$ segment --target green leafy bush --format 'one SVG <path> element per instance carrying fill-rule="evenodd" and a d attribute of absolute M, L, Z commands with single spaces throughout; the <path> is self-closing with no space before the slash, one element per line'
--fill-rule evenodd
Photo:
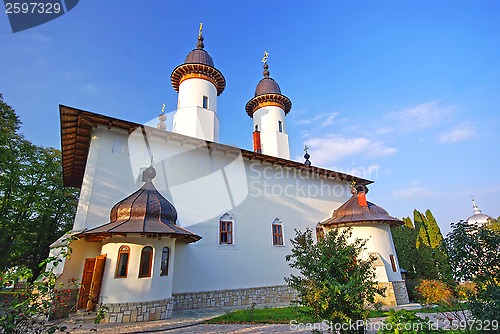
<path fill-rule="evenodd" d="M 414 312 L 403 309 L 398 311 L 391 309 L 388 317 L 384 320 L 382 328 L 376 333 L 383 334 L 405 334 L 438 333 L 444 333 L 444 331 L 437 329 L 437 327 L 431 323 L 428 317 L 424 318 L 417 316 Z"/>
<path fill-rule="evenodd" d="M 455 293 L 456 297 L 460 300 L 469 300 L 469 299 L 477 294 L 477 287 L 475 283 L 470 281 L 467 281 L 456 285 L 455 289 Z"/>

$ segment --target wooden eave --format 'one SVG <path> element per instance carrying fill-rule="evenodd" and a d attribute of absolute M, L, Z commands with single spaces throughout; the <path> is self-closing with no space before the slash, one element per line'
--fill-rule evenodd
<path fill-rule="evenodd" d="M 290 99 L 284 95 L 275 93 L 269 93 L 267 94 L 259 95 L 254 97 L 246 103 L 245 109 L 248 115 L 253 119 L 253 113 L 258 109 L 260 104 L 267 102 L 273 102 L 281 105 L 286 115 L 290 112 L 292 104 Z"/>
<path fill-rule="evenodd" d="M 61 130 L 61 140 L 63 175 L 63 182 L 65 186 L 80 188 L 82 184 L 93 130 L 99 125 L 103 125 L 109 128 L 116 128 L 123 129 L 131 133 L 139 127 L 147 130 L 147 134 L 164 139 L 166 141 L 174 141 L 182 145 L 186 144 L 201 148 L 206 147 L 210 150 L 237 156 L 241 153 L 243 157 L 249 160 L 293 169 L 313 175 L 344 181 L 354 181 L 360 185 L 367 185 L 374 182 L 347 174 L 313 166 L 307 166 L 303 163 L 267 155 L 230 146 L 187 136 L 146 126 L 140 124 L 82 110 L 60 104 Z"/>
<path fill-rule="evenodd" d="M 208 76 L 214 80 L 217 91 L 218 96 L 224 91 L 226 84 L 225 78 L 219 70 L 214 67 L 205 64 L 197 63 L 185 63 L 176 67 L 173 71 L 171 75 L 171 83 L 174 89 L 177 91 L 179 90 L 179 86 L 183 76 L 192 73 L 196 73 L 203 74 Z"/>

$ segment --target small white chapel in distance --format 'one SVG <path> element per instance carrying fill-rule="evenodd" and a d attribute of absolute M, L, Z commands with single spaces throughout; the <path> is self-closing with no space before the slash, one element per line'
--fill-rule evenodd
<path fill-rule="evenodd" d="M 291 111 L 292 101 L 281 93 L 278 83 L 270 77 L 266 55 L 264 61 L 264 75 L 244 109 L 252 119 L 253 151 L 219 143 L 220 120 L 217 105 L 218 96 L 224 91 L 226 81 L 205 49 L 201 29 L 196 47 L 171 74 L 172 87 L 178 92 L 178 108 L 173 118 L 172 131 L 167 131 L 166 115 L 162 113 L 155 128 L 104 115 L 60 105 L 63 173 L 65 186 L 81 188 L 77 212 L 71 234 L 79 238 L 71 242 L 72 256 L 54 269 L 61 284 L 74 277 L 82 285 L 75 293 L 78 308 L 92 310 L 101 303 L 109 307 L 105 320 L 111 322 L 136 322 L 170 318 L 174 310 L 289 302 L 296 299 L 296 294 L 283 280 L 293 272 L 284 258 L 290 252 L 295 230 L 313 229 L 319 237 L 330 229 L 351 226 L 355 237 L 367 239 L 365 256 L 374 257 L 378 284 L 387 288 L 383 303 L 392 305 L 408 303 L 406 288 L 401 276 L 390 228 L 403 223 L 366 199 L 366 186 L 373 181 L 311 165 L 307 152 L 304 162 L 291 161 L 285 116 Z M 61 245 L 62 239 L 52 245 Z"/>

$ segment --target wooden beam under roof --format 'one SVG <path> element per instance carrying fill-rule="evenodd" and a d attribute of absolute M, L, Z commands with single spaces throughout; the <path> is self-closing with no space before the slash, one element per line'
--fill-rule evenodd
<path fill-rule="evenodd" d="M 241 154 L 244 158 L 262 163 L 270 163 L 274 166 L 278 166 L 290 168 L 329 178 L 334 178 L 342 180 L 353 180 L 358 184 L 367 185 L 373 183 L 373 181 L 342 173 L 314 166 L 307 166 L 302 163 L 246 150 L 231 146 L 208 141 L 150 127 L 139 124 L 63 105 L 60 105 L 61 146 L 62 150 L 63 182 L 65 186 L 80 188 L 82 184 L 93 130 L 100 125 L 108 127 L 123 129 L 131 133 L 138 128 L 147 128 L 148 134 L 155 137 L 162 138 L 166 141 L 173 141 L 190 145 L 200 148 L 206 146 L 212 150 L 227 153 Z"/>

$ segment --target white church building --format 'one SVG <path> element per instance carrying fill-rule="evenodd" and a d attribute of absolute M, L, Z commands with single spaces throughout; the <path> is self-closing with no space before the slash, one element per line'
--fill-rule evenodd
<path fill-rule="evenodd" d="M 105 320 L 111 322 L 136 322 L 169 318 L 174 310 L 288 302 L 297 298 L 296 293 L 283 280 L 293 272 L 284 258 L 290 252 L 294 229 L 312 228 L 319 236 L 332 228 L 353 227 L 353 236 L 367 239 L 366 256 L 374 257 L 378 283 L 387 288 L 383 303 L 395 305 L 409 302 L 389 227 L 403 223 L 366 199 L 365 192 L 370 180 L 310 165 L 308 153 L 305 162 L 291 161 L 286 119 L 292 104 L 269 74 L 268 65 L 264 62 L 264 77 L 258 84 L 254 95 L 244 108 L 253 121 L 253 151 L 219 143 L 219 129 L 225 127 L 217 109 L 217 100 L 227 84 L 204 47 L 200 30 L 197 46 L 171 74 L 172 87 L 178 92 L 178 108 L 173 118 L 172 131 L 167 131 L 166 115 L 162 113 L 156 126 L 147 126 L 116 118 L 61 105 L 60 110 L 64 185 L 81 189 L 77 212 L 71 234 L 79 238 L 71 242 L 72 256 L 54 269 L 61 283 L 75 277 L 82 285 L 76 293 L 78 308 L 93 310 L 98 303 L 110 307 Z"/>

